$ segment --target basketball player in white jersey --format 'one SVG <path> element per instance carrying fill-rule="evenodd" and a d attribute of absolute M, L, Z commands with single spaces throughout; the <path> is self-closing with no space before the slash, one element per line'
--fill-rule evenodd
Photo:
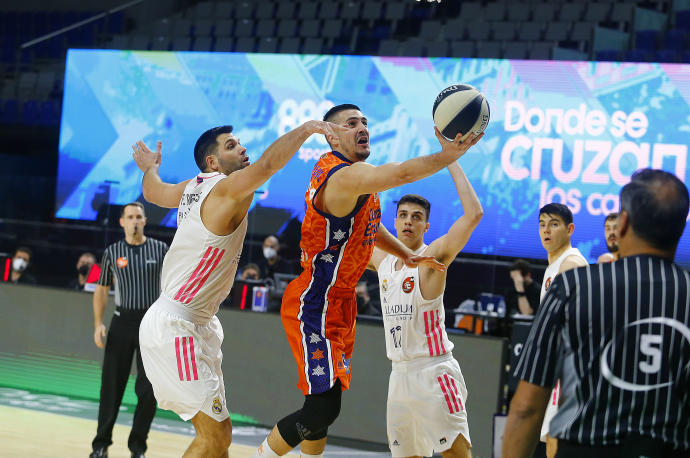
<path fill-rule="evenodd" d="M 453 346 L 445 331 L 443 297 L 447 272 L 438 272 L 424 266 L 407 267 L 399 259 L 376 248 L 368 268 L 378 271 L 387 355 L 392 362 L 387 404 L 387 434 L 392 457 L 429 456 L 438 451 L 444 457 L 471 457 L 471 445 L 466 409 L 467 389 L 458 364 L 451 352 Z M 421 196 L 406 195 L 399 200 L 394 223 L 398 239 L 417 254 L 434 257 L 448 267 L 464 246 L 483 215 L 483 209 L 476 194 L 458 163 L 454 161 L 448 168 L 459 195 L 464 213 L 451 227 L 447 233 L 427 246 L 424 242 L 424 235 L 429 227 L 429 202 Z"/>
<path fill-rule="evenodd" d="M 225 390 L 221 368 L 223 332 L 216 313 L 232 287 L 247 227 L 247 215 L 255 190 L 283 167 L 310 135 L 320 133 L 337 142 L 337 134 L 348 129 L 321 121 L 309 121 L 277 139 L 254 164 L 250 165 L 246 150 L 232 133 L 232 126 L 217 127 L 202 134 L 196 142 L 194 156 L 201 173 L 189 180 L 176 184 L 163 183 L 158 173 L 161 160 L 161 142 L 154 153 L 141 141 L 133 146 L 135 162 L 144 173 L 143 194 L 147 200 L 162 207 L 178 209 L 178 228 L 162 266 L 161 279 L 161 295 L 145 315 L 140 327 L 141 353 L 146 373 L 154 388 L 159 407 L 175 411 L 183 420 L 191 420 L 197 434 L 185 453 L 184 457 L 227 457 L 232 433 L 232 427 L 226 405 Z"/>
<path fill-rule="evenodd" d="M 549 264 L 544 274 L 540 296 L 540 302 L 544 298 L 556 275 L 573 268 L 588 265 L 587 261 L 577 248 L 573 248 L 571 244 L 571 237 L 574 231 L 573 216 L 571 211 L 566 205 L 558 203 L 550 203 L 541 208 L 539 212 L 539 233 L 542 245 L 547 252 Z M 551 420 L 557 411 L 560 397 L 560 382 L 557 383 L 552 392 L 542 426 L 540 440 L 546 443 L 546 454 L 548 458 L 556 456 L 557 440 L 548 436 L 549 425 Z"/>

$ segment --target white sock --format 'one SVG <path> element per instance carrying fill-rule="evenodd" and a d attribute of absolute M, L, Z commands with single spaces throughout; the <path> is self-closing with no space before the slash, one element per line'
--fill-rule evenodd
<path fill-rule="evenodd" d="M 307 454 L 303 452 L 301 452 L 300 455 L 301 458 L 323 458 L 323 453 L 315 455 L 311 454 Z"/>
<path fill-rule="evenodd" d="M 252 456 L 252 458 L 277 458 L 279 457 L 271 448 L 268 443 L 266 438 L 262 443 L 257 450 Z"/>

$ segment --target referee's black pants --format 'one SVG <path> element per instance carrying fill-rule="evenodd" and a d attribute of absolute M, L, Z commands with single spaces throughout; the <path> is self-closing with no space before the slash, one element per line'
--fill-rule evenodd
<path fill-rule="evenodd" d="M 112 445 L 112 432 L 119 410 L 131 368 L 133 357 L 136 351 L 137 376 L 135 386 L 135 390 L 138 400 L 134 414 L 132 429 L 127 443 L 131 452 L 146 452 L 146 440 L 156 409 L 156 402 L 151 384 L 146 377 L 139 349 L 139 325 L 146 311 L 134 311 L 118 310 L 112 319 L 108 333 L 105 348 L 102 375 L 97 433 L 92 443 L 93 450 Z"/>

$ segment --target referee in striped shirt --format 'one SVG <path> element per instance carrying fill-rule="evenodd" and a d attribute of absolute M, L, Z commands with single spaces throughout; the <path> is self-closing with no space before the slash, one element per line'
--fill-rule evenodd
<path fill-rule="evenodd" d="M 503 440 L 503 458 L 530 457 L 535 447 L 550 391 L 558 377 L 562 380 L 561 405 L 550 426 L 550 436 L 558 438 L 557 458 L 584 457 L 589 458 L 690 457 L 690 276 L 672 261 L 685 226 L 689 207 L 688 190 L 678 178 L 661 170 L 644 169 L 635 173 L 620 194 L 621 210 L 618 221 L 620 261 L 572 269 L 557 276 L 542 303 L 516 369 L 516 374 L 521 380 L 511 404 Z"/>
<path fill-rule="evenodd" d="M 107 449 L 112 443 L 112 433 L 132 364 L 132 360 L 136 349 L 137 375 L 135 389 L 138 399 L 128 443 L 133 458 L 144 457 L 148 432 L 156 410 L 156 402 L 151 384 L 146 377 L 139 350 L 139 325 L 147 309 L 160 295 L 160 283 L 161 269 L 168 247 L 165 243 L 145 236 L 144 229 L 146 218 L 143 205 L 137 201 L 123 206 L 120 222 L 126 238 L 107 247 L 102 258 L 101 273 L 93 299 L 94 321 L 94 342 L 100 348 L 105 348 L 102 339 L 107 334 L 103 319 L 110 287 L 115 284 L 116 291 L 115 301 L 117 306 L 107 335 L 104 356 L 97 433 L 92 443 L 93 451 L 89 458 L 107 458 Z"/>

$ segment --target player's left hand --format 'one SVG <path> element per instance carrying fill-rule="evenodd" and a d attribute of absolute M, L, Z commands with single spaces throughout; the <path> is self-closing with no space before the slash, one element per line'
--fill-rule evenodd
<path fill-rule="evenodd" d="M 155 153 L 148 148 L 144 142 L 140 140 L 134 145 L 132 145 L 133 152 L 132 156 L 140 170 L 145 173 L 149 169 L 154 166 L 159 166 L 161 163 L 161 158 L 162 142 L 158 141 L 156 145 L 156 151 Z"/>
<path fill-rule="evenodd" d="M 431 269 L 439 272 L 443 272 L 447 270 L 446 265 L 442 263 L 437 260 L 432 256 L 427 256 L 411 255 L 406 258 L 402 259 L 406 266 L 413 268 L 422 265 Z"/>

